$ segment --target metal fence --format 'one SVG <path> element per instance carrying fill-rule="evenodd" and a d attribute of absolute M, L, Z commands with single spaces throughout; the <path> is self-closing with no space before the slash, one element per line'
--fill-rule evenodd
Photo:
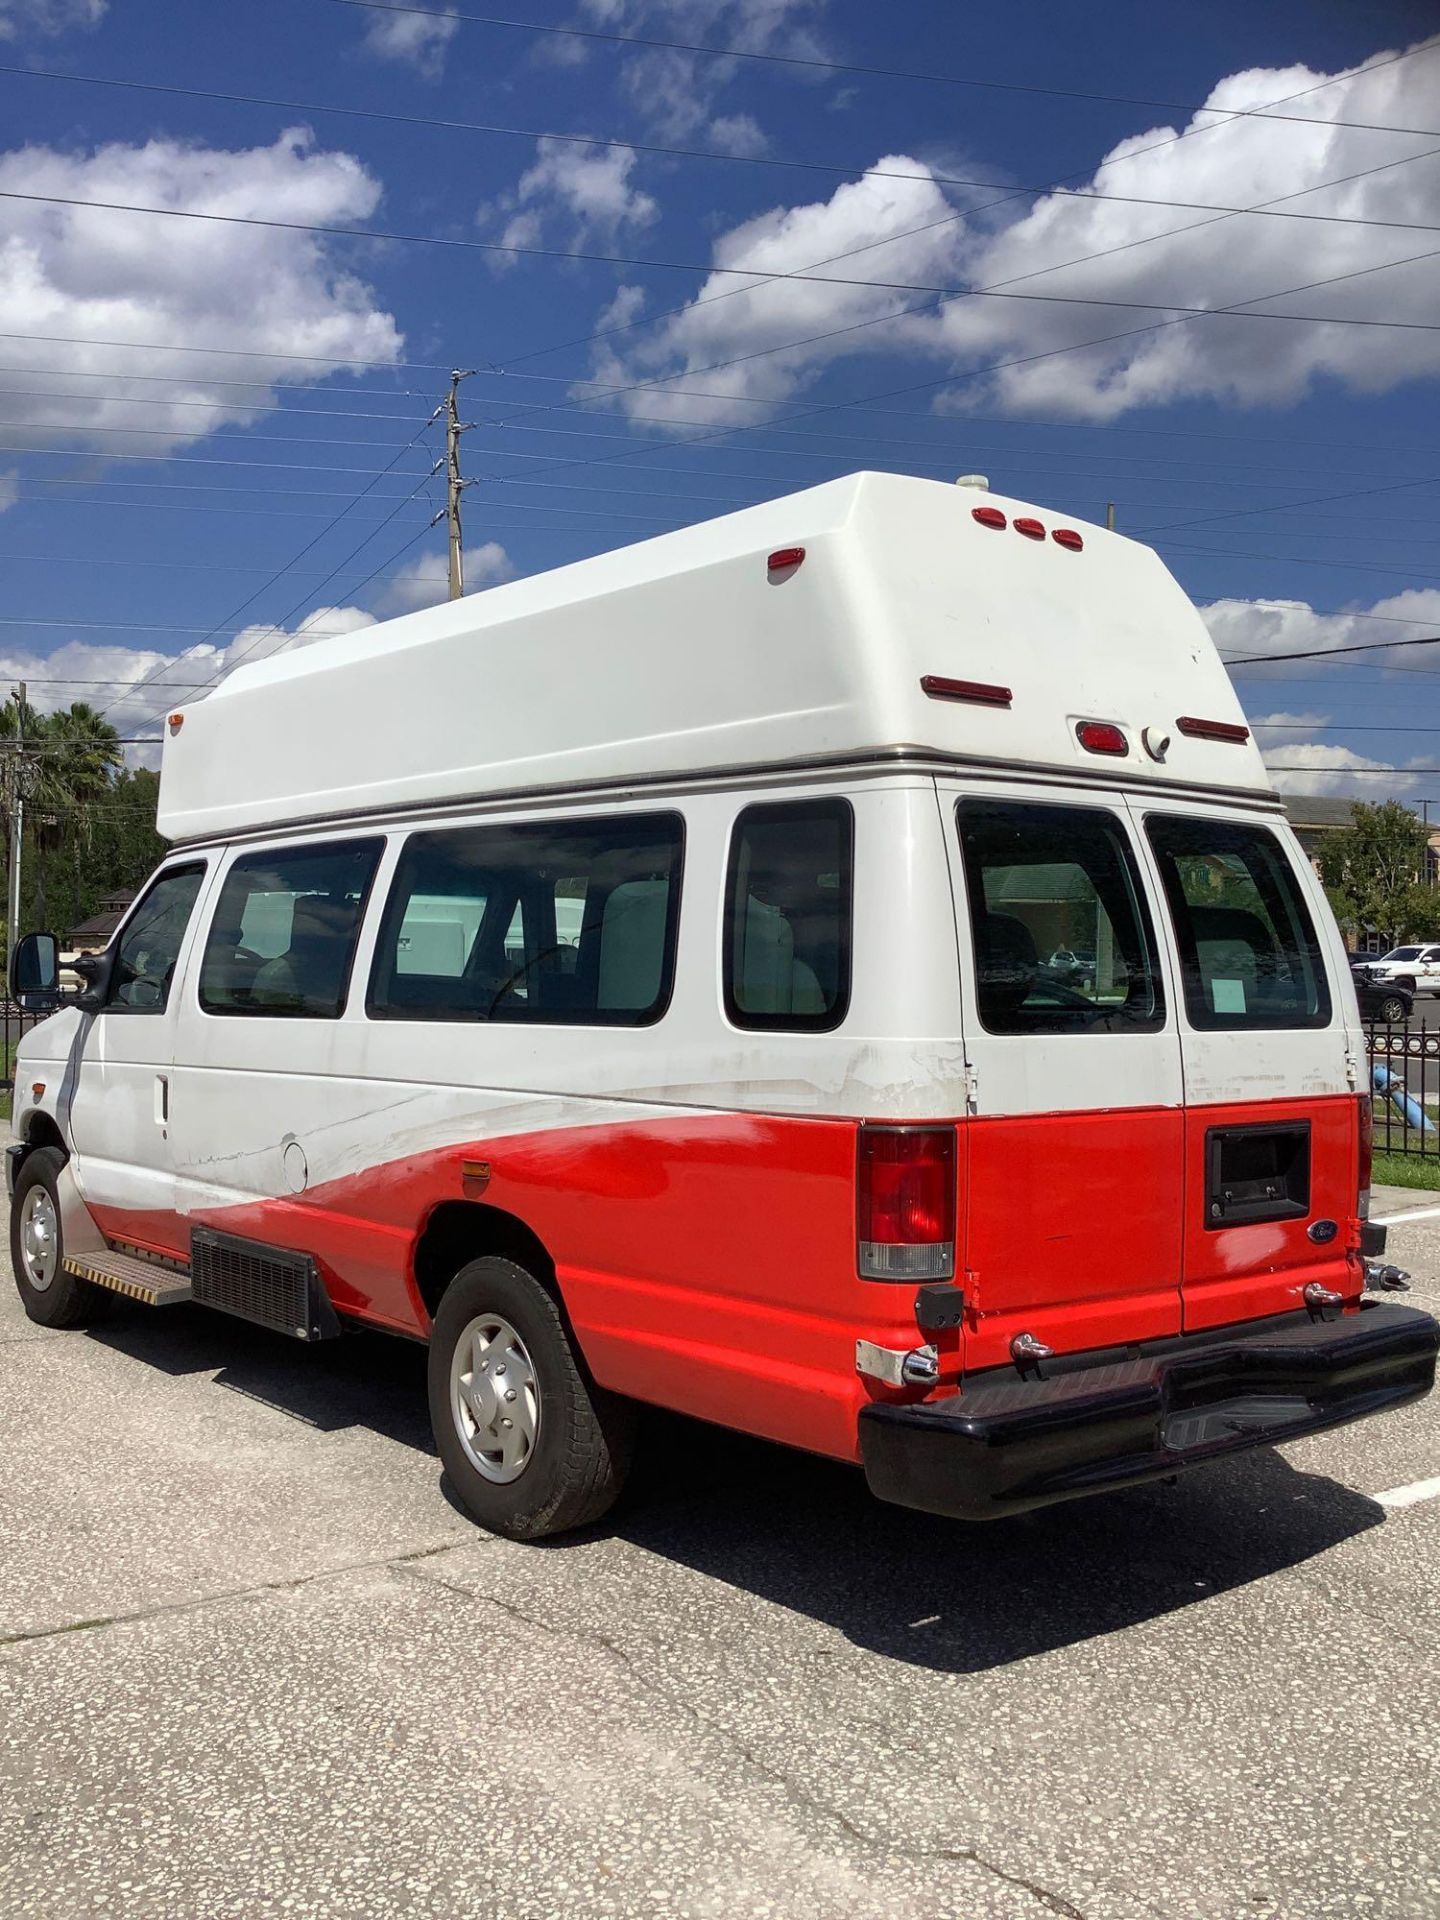
<path fill-rule="evenodd" d="M 7 995 L 0 999 L 0 1066 L 0 1093 L 7 1095 L 13 1090 L 15 1055 L 22 1036 L 47 1015 L 22 1011 Z"/>
<path fill-rule="evenodd" d="M 1440 1026 L 1422 1017 L 1413 1017 L 1403 1024 L 1367 1023 L 1366 1032 L 1374 1117 L 1374 1142 L 1377 1151 L 1440 1161 Z"/>

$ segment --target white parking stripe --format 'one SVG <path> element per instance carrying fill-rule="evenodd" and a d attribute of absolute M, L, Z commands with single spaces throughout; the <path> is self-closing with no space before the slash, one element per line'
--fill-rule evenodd
<path fill-rule="evenodd" d="M 1389 1226 L 1424 1219 L 1440 1217 L 1440 1204 L 1377 1217 L 1375 1224 Z"/>
<path fill-rule="evenodd" d="M 1404 1508 L 1440 1497 L 1440 1475 L 1394 1489 L 1383 1491 L 1371 1497 L 1381 1505 L 1391 1509 Z"/>

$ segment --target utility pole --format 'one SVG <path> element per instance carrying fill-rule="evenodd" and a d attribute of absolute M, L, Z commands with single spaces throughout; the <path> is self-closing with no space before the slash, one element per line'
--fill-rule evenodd
<path fill-rule="evenodd" d="M 462 478 L 460 463 L 460 437 L 470 426 L 460 420 L 458 402 L 459 387 L 462 380 L 470 376 L 473 370 L 453 370 L 451 377 L 450 391 L 445 406 L 446 440 L 445 463 L 447 498 L 445 514 L 448 531 L 448 598 L 453 601 L 463 596 L 464 589 L 463 566 L 463 541 L 461 517 L 461 495 L 468 482 Z"/>
<path fill-rule="evenodd" d="M 21 853 L 23 830 L 23 734 L 27 697 L 27 684 L 23 681 L 13 690 L 17 703 L 17 725 L 15 749 L 11 759 L 9 786 L 9 855 L 7 930 L 7 967 L 13 955 L 18 940 L 20 909 Z"/>
<path fill-rule="evenodd" d="M 1107 530 L 1114 531 L 1116 526 L 1115 511 L 1115 504 L 1107 501 L 1105 509 L 1105 523 Z"/>

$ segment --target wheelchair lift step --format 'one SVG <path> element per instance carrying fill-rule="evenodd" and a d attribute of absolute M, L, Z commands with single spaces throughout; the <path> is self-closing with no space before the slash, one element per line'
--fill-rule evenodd
<path fill-rule="evenodd" d="M 109 1250 L 103 1253 L 67 1254 L 64 1264 L 68 1272 L 93 1284 L 150 1306 L 161 1306 L 191 1301 L 192 1289 L 189 1272 L 152 1262 L 130 1254 Z"/>

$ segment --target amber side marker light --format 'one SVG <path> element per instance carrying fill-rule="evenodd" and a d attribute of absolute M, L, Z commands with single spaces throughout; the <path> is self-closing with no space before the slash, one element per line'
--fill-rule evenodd
<path fill-rule="evenodd" d="M 167 725 L 172 736 L 179 732 L 184 723 L 184 714 L 180 712 L 174 712 L 167 717 Z"/>
<path fill-rule="evenodd" d="M 922 691 L 930 698 L 1008 708 L 1012 702 L 1012 690 L 1004 686 L 925 674 L 920 681 Z"/>
<path fill-rule="evenodd" d="M 1122 756 L 1128 753 L 1128 744 L 1123 730 L 1114 724 L 1089 721 L 1081 721 L 1076 728 L 1076 735 L 1079 742 L 1086 750 L 1098 754 Z"/>
<path fill-rule="evenodd" d="M 768 573 L 773 576 L 779 574 L 788 575 L 801 565 L 806 555 L 806 549 L 802 546 L 794 546 L 773 551 L 768 557 L 767 566 Z"/>
<path fill-rule="evenodd" d="M 1210 720 L 1189 716 L 1177 718 L 1175 723 L 1177 730 L 1187 737 L 1207 739 L 1234 744 L 1245 744 L 1251 738 L 1249 728 L 1242 724 Z"/>

